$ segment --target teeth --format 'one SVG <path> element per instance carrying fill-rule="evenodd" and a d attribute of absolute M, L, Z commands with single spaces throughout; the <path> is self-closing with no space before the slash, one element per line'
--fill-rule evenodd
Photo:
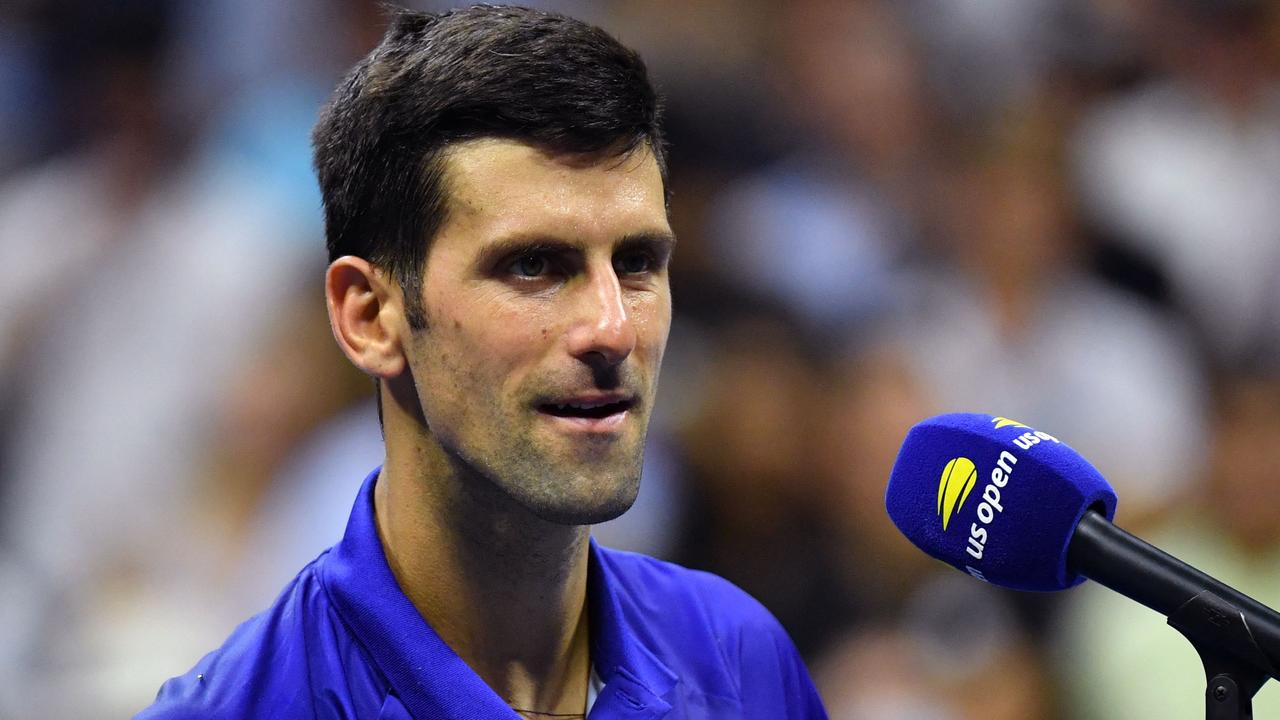
<path fill-rule="evenodd" d="M 587 402 L 585 403 L 579 403 L 561 404 L 557 405 L 557 409 L 564 410 L 569 409 L 588 410 L 598 408 L 613 403 L 607 402 Z"/>

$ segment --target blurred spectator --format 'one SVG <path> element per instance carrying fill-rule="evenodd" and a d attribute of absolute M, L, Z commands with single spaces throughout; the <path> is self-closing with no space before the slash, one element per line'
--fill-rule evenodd
<path fill-rule="evenodd" d="M 826 378 L 827 391 L 818 399 L 817 415 L 824 419 L 816 428 L 815 488 L 820 499 L 815 516 L 829 532 L 835 572 L 833 579 L 845 604 L 842 615 L 831 618 L 832 630 L 854 623 L 893 621 L 908 598 L 940 566 L 906 540 L 885 512 L 885 486 L 902 441 L 911 425 L 939 412 L 912 371 L 902 348 L 872 344 L 850 358 L 841 358 Z"/>
<path fill-rule="evenodd" d="M 194 661 L 192 645 L 206 649 L 230 628 L 210 607 L 209 586 L 187 581 L 204 549 L 185 519 L 197 502 L 198 475 L 222 393 L 296 290 L 295 273 L 316 269 L 317 252 L 292 240 L 294 217 L 265 201 L 253 177 L 204 153 L 167 100 L 162 79 L 172 30 L 162 4 L 140 2 L 71 19 L 62 27 L 86 63 L 73 110 L 83 133 L 82 145 L 11 177 L 0 191 L 0 232 L 11 274 L 0 293 L 0 368 L 11 403 L 7 406 L 0 530 L 3 546 L 43 599 L 25 621 L 38 629 L 17 660 L 20 670 L 8 675 L 23 688 L 22 701 L 45 717 L 128 714 L 154 692 L 156 680 L 177 662 Z M 152 635 L 137 631 L 146 626 L 173 631 Z"/>
<path fill-rule="evenodd" d="M 187 582 L 222 589 L 217 601 L 231 617 L 244 617 L 266 606 L 299 569 L 341 537 L 353 495 L 362 479 L 381 461 L 381 442 L 374 409 L 359 401 L 367 398 L 370 384 L 346 360 L 333 341 L 323 306 L 307 294 L 299 294 L 289 307 L 279 308 L 259 348 L 241 365 L 212 410 L 215 422 L 204 458 L 198 458 L 192 469 L 197 485 L 182 524 L 188 537 L 197 538 L 207 565 L 192 573 Z M 316 434 L 322 434 L 335 450 L 331 472 L 357 462 L 362 464 L 345 475 L 340 500 L 337 488 L 327 493 L 320 473 L 304 487 L 289 483 L 299 448 Z M 357 417 L 372 429 L 373 442 L 365 440 L 370 431 L 354 426 L 349 417 Z M 326 424 L 325 418 L 338 416 L 340 421 Z M 338 436 L 330 426 L 345 432 Z"/>
<path fill-rule="evenodd" d="M 831 548 L 811 518 L 815 499 L 811 440 L 815 426 L 824 420 L 817 411 L 816 388 L 803 341 L 781 315 L 762 306 L 749 306 L 716 328 L 716 342 L 702 395 L 701 411 L 684 430 L 684 455 L 688 466 L 689 508 L 674 559 L 690 566 L 712 570 L 752 593 L 778 617 L 803 653 L 811 651 L 825 639 L 840 599 L 828 584 L 835 578 L 829 567 Z"/>
<path fill-rule="evenodd" d="M 1045 720 L 1055 716 L 1048 674 L 1033 645 L 1012 620 L 1011 611 L 991 589 L 961 575 L 949 573 L 923 585 L 911 602 L 905 605 L 899 622 L 867 626 L 846 636 L 815 665 L 815 680 L 832 720 Z"/>
<path fill-rule="evenodd" d="M 1269 606 L 1280 607 L 1280 484 L 1275 481 L 1280 459 L 1280 366 L 1261 371 L 1227 372 L 1216 386 L 1212 450 L 1198 494 L 1162 526 L 1144 534 L 1144 539 Z M 1170 720 L 1202 718 L 1206 678 L 1195 649 L 1157 614 L 1100 586 L 1087 584 L 1075 591 L 1060 632 L 1059 659 L 1069 692 L 1070 717 L 1084 720 L 1122 717 Z M 1268 681 L 1254 700 L 1254 717 L 1280 717 L 1280 688 Z"/>
<path fill-rule="evenodd" d="M 918 59 L 907 31 L 889 3 L 872 0 L 845 2 L 809 0 L 791 4 L 774 29 L 777 58 L 773 66 L 777 100 L 793 130 L 793 150 L 785 159 L 728 188 L 712 210 L 708 235 L 722 272 L 784 302 L 811 330 L 836 334 L 836 340 L 884 308 L 894 297 L 892 267 L 915 239 L 932 180 L 932 124 Z"/>
<path fill-rule="evenodd" d="M 1014 418 L 1053 431 L 1091 460 L 1118 489 L 1121 522 L 1139 522 L 1178 500 L 1196 474 L 1202 453 L 1201 386 L 1197 354 L 1177 325 L 1141 301 L 1091 278 L 1079 263 L 1085 249 L 1072 215 L 1072 198 L 1063 179 L 1058 126 L 1054 117 L 1035 105 L 1011 120 L 992 140 L 962 153 L 946 201 L 950 219 L 943 262 L 925 270 L 910 292 L 910 310 L 897 327 L 898 338 L 921 382 L 942 411 L 980 411 Z"/>
<path fill-rule="evenodd" d="M 1251 1 L 1159 0 L 1144 17 L 1141 38 L 1159 75 L 1139 88 L 1091 108 L 1077 136 L 1075 149 L 1079 186 L 1089 214 L 1121 240 L 1156 259 L 1171 277 L 1177 298 L 1205 338 L 1207 346 L 1220 360 L 1231 361 L 1263 335 L 1280 336 L 1280 205 L 1274 201 L 1280 194 L 1280 76 L 1277 72 L 1276 42 L 1269 19 L 1277 13 L 1274 3 Z"/>
<path fill-rule="evenodd" d="M 1023 104 L 1039 91 L 1060 46 L 1058 35 L 1068 27 L 1064 21 L 1071 3 L 1060 0 L 977 0 L 961 3 L 939 2 L 932 0 L 908 0 L 909 18 L 926 43 L 930 74 L 938 90 L 937 94 L 953 115 L 970 123 L 985 124 L 996 119 L 1009 108 Z"/>

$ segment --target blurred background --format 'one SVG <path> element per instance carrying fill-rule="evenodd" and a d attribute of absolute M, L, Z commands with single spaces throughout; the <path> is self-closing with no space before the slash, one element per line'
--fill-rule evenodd
<path fill-rule="evenodd" d="M 939 565 L 907 545 L 883 513 L 883 491 L 898 445 L 911 423 L 944 411 L 993 412 L 1051 431 L 1090 458 L 1119 490 L 1120 524 L 1274 607 L 1280 606 L 1280 17 L 1264 0 L 647 0 L 538 3 L 599 24 L 642 52 L 667 99 L 678 251 L 672 279 L 677 308 L 639 503 L 624 518 L 596 529 L 601 541 L 721 573 L 761 599 L 793 634 L 835 719 L 1203 718 L 1203 677 L 1195 652 L 1155 614 L 1089 584 L 1056 596 L 999 591 Z M 147 704 L 165 678 L 184 672 L 340 535 L 359 483 L 382 457 L 370 383 L 347 365 L 331 339 L 322 303 L 323 235 L 307 137 L 320 105 L 346 69 L 378 41 L 387 19 L 379 5 L 361 0 L 7 0 L 0 9 L 0 719 L 126 717 Z M 1271 683 L 1255 701 L 1259 717 L 1280 716 L 1280 694 Z"/>

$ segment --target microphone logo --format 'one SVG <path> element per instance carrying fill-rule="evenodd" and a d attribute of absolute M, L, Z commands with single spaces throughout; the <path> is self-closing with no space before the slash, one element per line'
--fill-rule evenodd
<path fill-rule="evenodd" d="M 1001 417 L 992 417 L 992 421 L 994 424 L 994 429 L 999 429 L 1010 426 L 1020 428 L 1025 428 L 1029 429 L 1029 426 L 1009 418 Z"/>
<path fill-rule="evenodd" d="M 945 532 L 950 521 L 959 511 L 976 483 L 977 475 L 975 464 L 967 457 L 956 457 L 947 463 L 943 471 L 939 482 L 937 502 L 937 513 L 941 517 L 943 529 Z"/>

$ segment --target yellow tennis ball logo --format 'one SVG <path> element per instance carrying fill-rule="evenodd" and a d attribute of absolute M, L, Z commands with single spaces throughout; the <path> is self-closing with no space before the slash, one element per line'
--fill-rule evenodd
<path fill-rule="evenodd" d="M 957 457 L 948 462 L 941 475 L 938 491 L 937 512 L 942 519 L 943 531 L 947 529 L 950 520 L 961 508 L 976 483 L 977 473 L 975 465 L 969 458 Z"/>

